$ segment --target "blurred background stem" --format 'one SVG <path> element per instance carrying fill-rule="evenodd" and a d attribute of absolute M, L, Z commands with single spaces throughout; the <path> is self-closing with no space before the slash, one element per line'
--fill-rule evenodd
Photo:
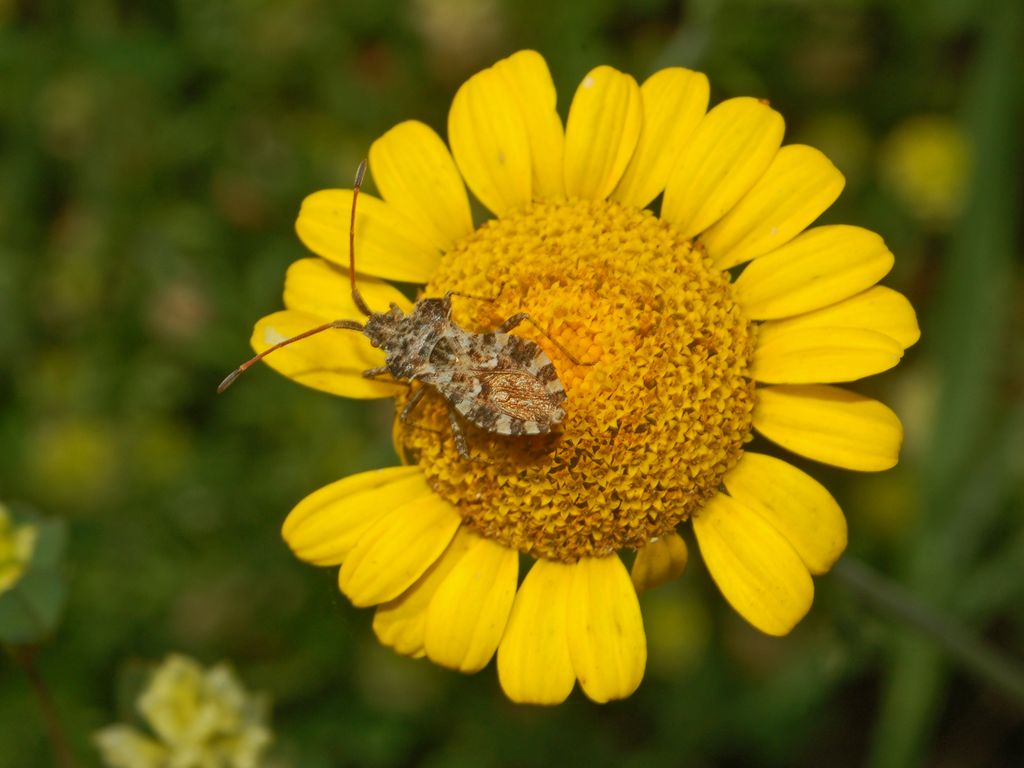
<path fill-rule="evenodd" d="M 918 632 L 921 639 L 936 649 L 940 649 L 979 678 L 986 685 L 1011 697 L 1024 712 L 1024 668 L 1014 660 L 984 642 L 961 624 L 925 606 L 911 594 L 874 571 L 862 562 L 846 556 L 834 568 L 833 573 L 848 588 L 870 603 L 882 614 Z"/>
<path fill-rule="evenodd" d="M 1000 0 L 979 14 L 978 51 L 962 105 L 964 127 L 975 150 L 973 178 L 961 224 L 950 240 L 934 315 L 924 318 L 924 341 L 935 364 L 939 390 L 929 451 L 921 465 L 918 525 L 908 540 L 915 543 L 904 560 L 901 581 L 936 610 L 948 614 L 958 602 L 958 590 L 969 581 L 985 542 L 993 538 L 1006 485 L 979 486 L 971 481 L 1005 462 L 1001 442 L 1015 444 L 1016 419 L 998 422 L 999 379 L 1008 333 L 1007 297 L 1013 266 L 1017 178 L 1015 172 L 1021 138 L 1018 107 L 1020 90 L 1011 73 L 1018 53 L 1021 6 L 1016 0 Z M 949 673 L 937 645 L 923 637 L 903 634 L 892 638 L 881 705 L 869 763 L 876 768 L 899 768 L 922 763 L 946 701 Z"/>
<path fill-rule="evenodd" d="M 73 755 L 52 695 L 36 663 L 37 647 L 31 646 L 10 645 L 6 647 L 10 655 L 23 671 L 37 700 L 45 724 L 48 737 L 54 757 L 54 764 L 59 768 L 77 768 L 78 764 Z"/>

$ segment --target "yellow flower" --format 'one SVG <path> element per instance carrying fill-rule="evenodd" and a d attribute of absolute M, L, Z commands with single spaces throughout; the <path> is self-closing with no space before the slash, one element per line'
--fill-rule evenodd
<path fill-rule="evenodd" d="M 149 684 L 138 700 L 139 709 L 157 737 L 152 738 L 129 725 L 113 725 L 96 733 L 96 742 L 107 765 L 113 768 L 254 768 L 260 765 L 261 755 L 272 739 L 266 721 L 266 700 L 246 692 L 230 669 L 222 664 L 204 671 L 194 660 L 173 654 L 155 671 Z"/>
<path fill-rule="evenodd" d="M 15 524 L 5 506 L 0 503 L 0 595 L 12 588 L 22 576 L 35 550 L 38 532 L 35 526 L 28 524 Z"/>
<path fill-rule="evenodd" d="M 945 225 L 956 218 L 963 207 L 971 165 L 971 148 L 964 133 L 953 119 L 939 115 L 919 115 L 906 120 L 895 128 L 885 140 L 881 148 L 879 162 L 880 182 L 888 189 L 919 219 L 930 224 Z"/>
<path fill-rule="evenodd" d="M 396 422 L 395 444 L 410 464 L 347 477 L 308 496 L 288 516 L 282 534 L 297 556 L 316 565 L 340 566 L 339 587 L 356 606 L 377 606 L 373 627 L 382 644 L 463 672 L 481 670 L 495 654 L 501 687 L 515 702 L 559 703 L 577 683 L 598 703 L 630 695 L 642 681 L 646 644 L 637 592 L 681 573 L 688 553 L 676 527 L 689 520 L 706 565 L 729 604 L 766 634 L 784 635 L 806 614 L 813 598 L 812 575 L 826 572 L 846 546 L 846 524 L 837 503 L 817 481 L 779 458 L 745 450 L 754 430 L 797 454 L 845 468 L 876 472 L 897 463 L 901 423 L 882 403 L 834 386 L 891 368 L 919 335 L 914 312 L 902 295 L 875 285 L 894 263 L 880 236 L 853 226 L 807 227 L 838 197 L 845 180 L 821 152 L 801 144 L 782 147 L 783 119 L 762 100 L 735 97 L 708 110 L 709 86 L 705 75 L 680 68 L 661 70 L 642 83 L 605 65 L 590 71 L 577 89 L 563 130 L 551 77 L 541 55 L 524 50 L 471 77 L 456 94 L 449 115 L 449 145 L 419 121 L 402 122 L 372 144 L 368 161 L 381 197 L 360 196 L 355 235 L 361 293 L 374 311 L 411 304 L 380 278 L 426 284 L 422 295 L 470 294 L 453 298 L 455 322 L 472 332 L 491 330 L 515 312 L 526 311 L 557 343 L 527 324 L 516 330 L 546 349 L 566 390 L 568 417 L 557 435 L 513 438 L 463 426 L 474 460 L 461 459 L 450 438 L 447 404 L 434 393 L 425 398 L 407 422 Z M 251 340 L 256 351 L 334 318 L 360 318 L 346 283 L 351 190 L 325 190 L 307 197 L 297 220 L 298 235 L 319 258 L 301 259 L 287 271 L 283 311 L 259 320 Z M 360 376 L 363 370 L 383 365 L 385 356 L 358 333 L 329 331 L 268 356 L 268 364 L 302 384 L 355 399 L 396 396 L 400 410 L 410 390 Z M 465 186 L 497 217 L 475 227 Z M 519 582 L 521 554 L 533 561 Z M 632 580 L 623 560 L 634 552 Z M 661 195 L 658 215 L 647 207 Z"/>

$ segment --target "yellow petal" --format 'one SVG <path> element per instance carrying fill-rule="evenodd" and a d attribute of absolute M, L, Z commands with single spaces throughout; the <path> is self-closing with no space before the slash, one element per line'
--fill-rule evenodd
<path fill-rule="evenodd" d="M 357 204 L 355 251 L 357 273 L 406 282 L 425 283 L 432 277 L 440 257 L 440 249 L 415 222 L 400 213 L 398 209 L 365 192 L 361 192 Z M 313 252 L 347 269 L 349 265 L 349 239 L 352 190 L 331 189 L 314 192 L 303 201 L 296 224 L 296 232 L 304 244 Z"/>
<path fill-rule="evenodd" d="M 487 539 L 474 535 L 474 540 L 466 554 L 451 571 L 439 588 L 430 604 L 426 623 L 425 646 L 427 656 L 437 664 L 469 673 L 482 669 L 494 655 L 506 626 L 517 587 L 519 552 Z"/>
<path fill-rule="evenodd" d="M 428 608 L 438 589 L 452 570 L 460 561 L 476 537 L 463 525 L 456 533 L 450 544 L 438 560 L 407 590 L 398 597 L 377 607 L 373 622 L 373 629 L 380 642 L 401 654 L 418 657 L 425 655 L 425 642 Z"/>
<path fill-rule="evenodd" d="M 761 382 L 790 384 L 843 382 L 852 381 L 890 369 L 898 363 L 903 354 L 903 347 L 893 338 L 873 331 L 856 328 L 829 327 L 811 328 L 778 328 L 771 322 L 762 325 L 758 337 L 752 373 L 754 379 Z"/>
<path fill-rule="evenodd" d="M 805 473 L 785 461 L 767 455 L 745 452 L 737 465 L 724 476 L 723 481 L 730 495 L 739 502 L 763 517 L 789 542 L 812 574 L 821 574 L 827 572 L 845 549 L 847 542 L 847 528 L 845 519 L 839 506 L 825 487 Z"/>
<path fill-rule="evenodd" d="M 631 578 L 635 588 L 639 592 L 651 589 L 680 576 L 685 569 L 688 558 L 688 551 L 684 540 L 677 533 L 670 533 L 652 541 L 638 551 L 631 570 Z"/>
<path fill-rule="evenodd" d="M 764 173 L 779 149 L 784 131 L 784 122 L 780 114 L 755 98 L 741 97 L 725 101 L 710 110 L 699 124 L 685 147 L 669 177 L 662 206 L 661 217 L 677 226 L 689 237 L 699 234 L 717 221 L 744 196 Z"/>
<path fill-rule="evenodd" d="M 574 687 L 575 678 L 567 637 L 567 613 L 569 592 L 575 566 L 538 559 L 526 576 L 515 598 L 507 627 L 498 649 L 497 666 L 500 683 L 507 696 L 514 702 L 551 705 L 563 702 Z"/>
<path fill-rule="evenodd" d="M 819 328 L 859 328 L 883 334 L 894 339 L 905 349 L 916 343 L 921 336 L 915 312 L 911 304 L 902 294 L 883 286 L 875 286 L 857 295 L 830 306 L 773 323 L 775 329 L 791 331 Z M 753 263 L 760 264 L 770 256 Z"/>
<path fill-rule="evenodd" d="M 503 79 L 516 100 L 525 123 L 530 145 L 533 187 L 532 192 L 535 199 L 563 198 L 565 193 L 562 172 L 564 148 L 564 134 L 561 119 L 556 110 L 557 95 L 555 86 L 545 61 L 538 52 L 530 50 L 523 50 L 497 62 L 493 68 Z"/>
<path fill-rule="evenodd" d="M 787 634 L 808 611 L 813 601 L 813 583 L 806 567 L 787 540 L 763 517 L 735 499 L 719 494 L 705 505 L 692 519 L 700 551 L 708 570 L 725 598 L 736 611 L 753 626 L 766 634 L 778 636 Z"/>
<path fill-rule="evenodd" d="M 384 365 L 384 353 L 372 347 L 367 339 L 359 332 L 345 329 L 329 329 L 273 352 L 264 359 L 265 363 L 278 372 L 303 385 L 329 393 L 352 398 L 376 398 L 392 396 L 397 392 L 396 385 L 367 379 L 362 375 L 364 370 Z M 255 325 L 250 341 L 252 348 L 259 353 L 279 342 L 325 323 L 322 317 L 287 309 L 262 318 Z"/>
<path fill-rule="evenodd" d="M 805 145 L 790 145 L 780 149 L 760 179 L 726 215 L 699 237 L 717 267 L 724 269 L 764 255 L 788 242 L 808 226 L 837 199 L 845 184 L 844 177 L 820 150 Z"/>
<path fill-rule="evenodd" d="M 610 198 L 625 205 L 643 208 L 663 191 L 670 173 L 683 148 L 707 110 L 709 98 L 709 85 L 707 77 L 702 73 L 676 67 L 661 70 L 647 79 L 640 88 L 643 111 L 642 127 L 636 149 L 623 176 Z"/>
<path fill-rule="evenodd" d="M 448 125 L 449 142 L 456 162 L 471 191 L 486 207 L 500 217 L 530 203 L 532 192 L 532 172 L 529 133 L 517 100 L 504 77 L 492 68 L 479 72 L 462 85 L 455 95 L 449 114 Z"/>
<path fill-rule="evenodd" d="M 438 558 L 452 539 L 462 519 L 449 502 L 434 494 L 416 499 L 391 511 L 374 522 L 361 536 L 342 565 L 339 574 L 339 588 L 356 606 L 363 607 L 385 602 L 397 597 L 419 578 Z"/>
<path fill-rule="evenodd" d="M 100 754 L 103 765 L 118 768 L 126 766 L 133 768 L 159 768 L 167 765 L 177 758 L 166 743 L 142 734 L 135 726 L 117 724 L 103 727 L 94 733 L 93 741 Z M 177 737 L 182 715 L 177 708 L 164 706 L 162 697 L 160 703 L 161 709 L 171 709 L 166 715 L 158 710 L 159 714 L 169 720 L 173 719 L 174 736 Z M 186 678 L 178 678 L 174 681 L 182 688 L 194 684 L 190 679 L 185 683 Z M 177 697 L 183 695 L 176 689 L 172 695 Z M 161 689 L 152 684 L 151 690 L 155 692 Z M 168 729 L 153 728 L 160 734 Z M 174 743 L 173 738 L 167 738 L 168 743 Z M 172 699 L 176 705 L 178 700 Z"/>
<path fill-rule="evenodd" d="M 602 558 L 583 558 L 572 567 L 572 578 L 568 604 L 568 645 L 574 671 L 585 694 L 597 703 L 626 697 L 634 692 L 642 680 L 647 658 L 646 641 L 637 595 L 623 562 L 615 554 Z"/>
<path fill-rule="evenodd" d="M 292 263 L 286 273 L 284 293 L 284 304 L 289 309 L 320 317 L 322 322 L 343 318 L 351 319 L 362 322 L 365 318 L 353 302 L 348 272 L 320 258 L 304 258 Z M 407 313 L 411 310 L 411 304 L 402 293 L 386 282 L 368 278 L 358 278 L 357 283 L 359 292 L 371 310 L 377 312 L 386 311 L 393 302 Z"/>
<path fill-rule="evenodd" d="M 459 239 L 473 230 L 473 223 L 466 189 L 454 161 L 445 144 L 433 129 L 420 122 L 411 120 L 396 125 L 373 143 L 369 153 L 369 166 L 374 180 L 384 200 L 422 228 L 425 235 L 442 250 L 447 250 Z"/>
<path fill-rule="evenodd" d="M 566 128 L 564 171 L 565 188 L 568 196 L 599 200 L 607 198 L 618 183 L 636 147 L 642 126 L 643 112 L 639 87 L 632 77 L 607 66 L 599 66 L 589 72 L 579 85 L 570 108 Z"/>
<path fill-rule="evenodd" d="M 758 388 L 753 420 L 755 428 L 768 439 L 800 455 L 829 464 L 859 471 L 878 471 L 890 468 L 897 463 L 902 436 L 902 426 L 897 416 L 888 407 L 877 401 L 840 388 L 823 385 L 781 385 Z"/>
<path fill-rule="evenodd" d="M 852 296 L 873 285 L 891 270 L 894 259 L 880 236 L 866 229 L 843 225 L 813 227 L 787 244 L 749 264 L 735 282 L 734 291 L 747 316 L 757 320 L 773 319 L 795 315 L 824 307 Z"/>
<path fill-rule="evenodd" d="M 431 490 L 418 467 L 392 467 L 386 469 L 366 471 L 337 481 L 312 493 L 299 502 L 288 515 L 282 527 L 282 536 L 295 555 L 301 559 L 319 565 L 336 565 L 341 563 L 366 529 L 384 514 L 416 498 L 431 495 Z"/>

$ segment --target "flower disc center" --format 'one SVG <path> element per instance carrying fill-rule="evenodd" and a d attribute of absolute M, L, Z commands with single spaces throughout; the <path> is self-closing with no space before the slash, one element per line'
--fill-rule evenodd
<path fill-rule="evenodd" d="M 571 201 L 536 203 L 514 215 L 490 221 L 456 244 L 444 257 L 424 296 L 441 296 L 448 290 L 469 295 L 452 297 L 454 322 L 471 333 L 493 330 L 510 316 L 524 311 L 559 344 L 527 322 L 511 332 L 536 342 L 550 357 L 567 393 L 567 416 L 557 432 L 532 437 L 498 435 L 461 422 L 473 460 L 460 457 L 449 434 L 448 405 L 435 393 L 429 394 L 404 423 L 396 421 L 396 441 L 409 459 L 419 462 L 434 490 L 453 504 L 477 533 L 533 556 L 568 562 L 639 546 L 672 530 L 717 491 L 723 474 L 736 464 L 750 435 L 755 385 L 748 375 L 755 345 L 751 327 L 733 298 L 729 279 L 678 231 L 649 212 L 602 201 Z M 558 344 L 580 362 L 575 365 Z"/>

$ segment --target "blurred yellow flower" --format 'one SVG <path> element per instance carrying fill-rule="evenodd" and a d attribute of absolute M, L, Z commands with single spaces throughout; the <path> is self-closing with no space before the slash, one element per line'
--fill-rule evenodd
<path fill-rule="evenodd" d="M 483 57 L 495 49 L 505 27 L 501 5 L 495 0 L 412 0 L 410 8 L 411 19 L 431 54 L 426 58 L 434 66 L 445 72 L 465 71 L 464 67 L 471 66 L 483 60 Z"/>
<path fill-rule="evenodd" d="M 251 694 L 245 690 L 232 671 L 222 663 L 206 671 L 192 659 L 172 654 L 156 670 L 137 703 L 140 712 L 156 736 L 151 737 L 131 726 L 118 724 L 102 729 L 94 736 L 106 766 L 113 768 L 255 768 L 261 765 L 261 755 L 273 739 L 268 724 L 268 704 L 264 696 Z"/>
<path fill-rule="evenodd" d="M 27 463 L 37 494 L 54 504 L 67 505 L 88 505 L 100 502 L 116 489 L 120 467 L 117 425 L 96 419 L 73 416 L 40 423 L 29 437 Z M 60 360 L 61 365 L 75 362 L 68 360 Z"/>
<path fill-rule="evenodd" d="M 607 65 L 590 71 L 575 92 L 564 129 L 547 63 L 537 52 L 522 51 L 473 76 L 457 92 L 448 115 L 449 146 L 424 123 L 405 121 L 371 146 L 368 164 L 382 197 L 361 197 L 355 234 L 358 268 L 372 277 L 425 284 L 426 297 L 453 292 L 492 300 L 457 300 L 452 307 L 456 324 L 483 334 L 524 309 L 559 343 L 524 325 L 517 332 L 544 347 L 567 395 L 567 419 L 555 435 L 502 436 L 472 426 L 473 402 L 448 403 L 430 393 L 410 423 L 397 425 L 398 448 L 415 463 L 349 476 L 300 501 L 284 523 L 283 536 L 298 557 L 321 566 L 340 566 L 339 587 L 358 606 L 377 606 L 373 629 L 387 646 L 467 673 L 480 670 L 496 655 L 500 684 L 513 701 L 554 705 L 578 684 L 599 703 L 631 695 L 642 679 L 648 650 L 637 592 L 680 575 L 688 550 L 676 527 L 689 522 L 709 572 L 730 604 L 762 633 L 785 635 L 811 608 L 814 576 L 827 572 L 846 546 L 846 519 L 826 488 L 781 458 L 745 450 L 755 431 L 797 454 L 854 471 L 881 471 L 896 464 L 902 436 L 900 421 L 886 405 L 831 384 L 853 381 L 894 367 L 919 334 L 914 310 L 900 293 L 876 285 L 894 262 L 880 236 L 852 225 L 808 226 L 839 197 L 845 178 L 819 150 L 800 144 L 783 145 L 784 118 L 761 99 L 733 97 L 708 110 L 709 80 L 701 73 L 675 67 L 656 72 L 642 84 Z M 351 190 L 323 190 L 305 199 L 295 228 L 303 242 L 322 259 L 301 259 L 287 271 L 283 311 L 258 320 L 251 341 L 257 351 L 335 318 L 359 318 L 346 281 Z M 397 397 L 399 413 L 412 394 L 361 372 L 386 364 L 385 353 L 354 332 L 324 332 L 267 357 L 268 364 L 300 383 L 345 397 Z M 410 310 L 407 298 L 382 280 L 360 279 L 360 290 L 371 308 Z M 466 461 L 447 439 L 452 408 L 469 417 L 462 428 L 479 460 Z M 466 186 L 497 217 L 475 227 Z M 534 561 L 520 581 L 521 554 Z"/>
<path fill-rule="evenodd" d="M 956 218 L 963 206 L 971 163 L 971 151 L 969 143 L 956 121 L 944 115 L 922 115 L 909 118 L 895 128 L 884 141 L 880 152 L 879 169 L 881 183 L 919 219 L 927 223 L 943 225 Z"/>
<path fill-rule="evenodd" d="M 36 545 L 37 533 L 36 527 L 30 524 L 15 524 L 5 506 L 0 503 L 0 593 L 6 592 L 20 579 L 32 557 Z"/>

